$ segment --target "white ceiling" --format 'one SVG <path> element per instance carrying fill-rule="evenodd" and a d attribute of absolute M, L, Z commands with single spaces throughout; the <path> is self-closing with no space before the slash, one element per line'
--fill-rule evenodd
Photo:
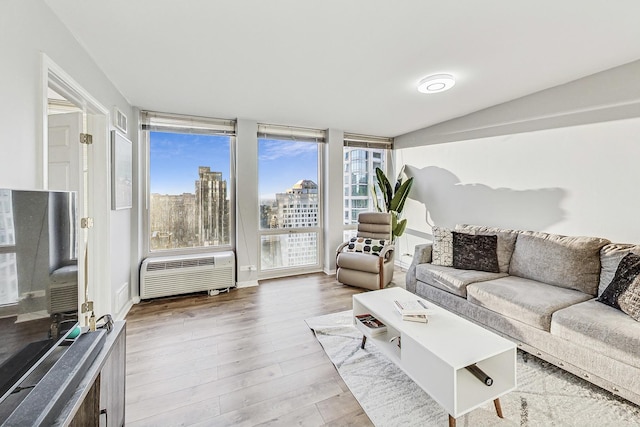
<path fill-rule="evenodd" d="M 640 0 L 517 0 L 321 0 L 44 0 L 132 105 L 151 110 L 224 118 L 246 118 L 268 123 L 321 128 L 333 128 L 370 135 L 395 136 L 640 59 Z M 449 72 L 457 77 L 457 85 L 449 92 L 427 95 L 418 92 L 415 85 L 425 75 Z"/>

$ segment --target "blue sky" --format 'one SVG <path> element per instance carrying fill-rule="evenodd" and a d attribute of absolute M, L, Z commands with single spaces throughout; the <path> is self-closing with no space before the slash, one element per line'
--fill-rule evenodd
<path fill-rule="evenodd" d="M 210 166 L 212 171 L 222 172 L 224 179 L 230 179 L 229 167 L 230 161 L 228 137 L 220 136 L 151 132 L 150 167 L 151 193 L 170 194 L 194 193 L 194 182 L 198 179 L 198 166 Z M 316 144 L 290 141 L 279 141 L 260 139 L 258 148 L 259 164 L 259 193 L 261 198 L 274 198 L 276 193 L 285 191 L 301 179 L 309 179 L 317 183 L 317 172 L 318 152 Z M 245 166 L 240 163 L 238 173 L 241 174 Z"/>
<path fill-rule="evenodd" d="M 318 149 L 316 143 L 288 141 L 280 141 L 265 139 L 259 139 L 258 146 L 259 169 L 258 174 L 258 190 L 261 199 L 270 198 L 275 198 L 275 193 L 284 192 L 301 179 L 311 180 L 318 184 Z"/>
<path fill-rule="evenodd" d="M 171 194 L 194 193 L 195 182 L 198 178 L 198 166 L 210 166 L 212 171 L 222 172 L 225 179 L 229 180 L 229 148 L 228 137 L 209 135 L 183 134 L 156 132 L 151 132 L 150 143 L 150 180 L 152 193 Z"/>

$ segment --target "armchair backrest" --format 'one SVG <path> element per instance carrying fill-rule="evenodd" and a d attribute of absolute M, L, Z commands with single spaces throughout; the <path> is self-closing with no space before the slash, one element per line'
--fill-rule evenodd
<path fill-rule="evenodd" d="M 392 239 L 392 221 L 390 213 L 374 212 L 364 212 L 359 214 L 358 219 L 357 236 L 360 237 L 390 240 Z"/>

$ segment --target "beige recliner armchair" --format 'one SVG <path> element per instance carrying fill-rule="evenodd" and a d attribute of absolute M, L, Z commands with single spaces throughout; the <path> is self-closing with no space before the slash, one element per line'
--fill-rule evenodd
<path fill-rule="evenodd" d="M 391 214 L 387 213 L 372 212 L 370 213 L 360 213 L 358 219 L 357 237 L 343 243 L 338 247 L 336 252 L 337 280 L 341 283 L 373 290 L 382 289 L 390 283 L 393 277 L 394 261 L 394 247 L 392 239 L 392 223 Z"/>

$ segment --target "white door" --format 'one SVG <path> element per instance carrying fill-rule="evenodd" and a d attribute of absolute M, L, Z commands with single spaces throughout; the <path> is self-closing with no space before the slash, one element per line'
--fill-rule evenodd
<path fill-rule="evenodd" d="M 80 147 L 79 136 L 82 130 L 83 118 L 80 112 L 75 113 L 53 114 L 48 116 L 48 189 L 53 190 L 76 191 L 80 191 Z"/>

